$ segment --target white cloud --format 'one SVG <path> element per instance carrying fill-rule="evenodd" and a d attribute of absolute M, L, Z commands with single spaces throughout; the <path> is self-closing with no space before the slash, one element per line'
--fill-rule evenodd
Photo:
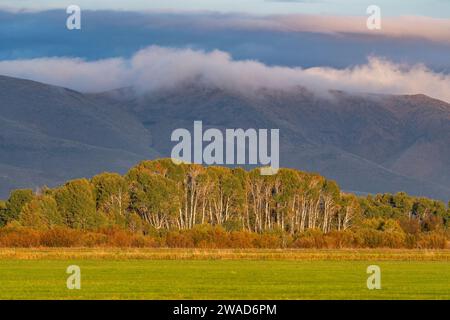
<path fill-rule="evenodd" d="M 33 80 L 49 84 L 71 88 L 76 90 L 90 92 L 108 90 L 115 88 L 121 87 L 129 80 L 127 77 L 130 71 L 126 65 L 126 61 L 120 58 L 107 59 L 90 62 L 85 61 L 81 59 L 53 57 L 47 58 L 40 58 L 25 60 L 20 60 L 0 61 L 0 74 L 15 77 Z"/>
<path fill-rule="evenodd" d="M 367 64 L 344 69 L 336 69 L 328 67 L 317 67 L 308 69 L 270 66 L 251 60 L 234 61 L 226 52 L 218 51 L 206 52 L 187 49 L 176 49 L 153 46 L 136 53 L 131 59 L 117 58 L 86 62 L 80 59 L 62 58 L 45 58 L 26 60 L 0 61 L 0 74 L 30 79 L 46 83 L 68 87 L 79 91 L 96 92 L 122 87 L 133 86 L 142 93 L 161 88 L 175 86 L 186 81 L 201 81 L 206 85 L 212 85 L 223 89 L 249 93 L 263 87 L 287 90 L 294 87 L 302 86 L 317 93 L 325 93 L 330 89 L 353 92 L 399 94 L 425 94 L 445 101 L 450 102 L 450 75 L 433 72 L 423 65 L 406 66 L 397 64 L 375 57 L 369 58 Z"/>

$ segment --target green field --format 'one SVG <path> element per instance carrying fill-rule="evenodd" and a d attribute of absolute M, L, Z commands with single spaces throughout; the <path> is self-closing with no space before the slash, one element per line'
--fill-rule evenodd
<path fill-rule="evenodd" d="M 268 252 L 261 252 L 261 259 L 254 250 L 250 258 L 229 259 L 184 257 L 177 260 L 177 254 L 181 255 L 182 250 L 175 251 L 174 259 L 169 259 L 160 252 L 152 259 L 145 257 L 128 259 L 114 251 L 105 256 L 96 251 L 95 256 L 88 256 L 75 252 L 69 253 L 70 258 L 65 258 L 64 254 L 55 258 L 55 250 L 35 253 L 30 249 L 28 252 L 0 253 L 0 299 L 7 299 L 450 299 L 450 263 L 446 255 L 437 259 L 417 255 L 417 259 L 407 261 L 389 260 L 389 253 L 384 252 L 380 260 L 364 259 L 374 253 L 367 252 L 342 255 L 339 261 L 317 257 L 308 260 L 310 253 L 292 253 L 294 258 L 272 259 L 267 258 Z M 366 267 L 373 264 L 380 265 L 382 290 L 368 290 L 366 286 Z M 66 285 L 66 268 L 70 265 L 78 265 L 81 269 L 81 290 L 67 290 Z M 330 255 L 330 252 L 324 252 L 324 258 Z M 85 255 L 91 251 L 84 250 Z"/>

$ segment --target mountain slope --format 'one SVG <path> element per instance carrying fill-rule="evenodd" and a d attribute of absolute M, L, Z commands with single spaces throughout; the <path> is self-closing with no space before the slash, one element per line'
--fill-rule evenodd
<path fill-rule="evenodd" d="M 70 178 L 91 175 L 106 170 L 123 172 L 130 166 L 143 159 L 159 155 L 150 148 L 151 137 L 147 130 L 136 120 L 120 110 L 110 106 L 102 105 L 77 92 L 62 88 L 45 85 L 31 81 L 0 77 L 0 197 L 6 197 L 11 188 L 26 187 L 35 188 L 44 184 L 54 185 Z"/>
<path fill-rule="evenodd" d="M 191 84 L 187 84 L 176 88 L 158 91 L 143 97 L 135 94 L 130 90 L 121 90 L 97 95 L 97 99 L 105 99 L 137 117 L 151 133 L 155 140 L 153 147 L 167 157 L 174 143 L 170 141 L 170 133 L 177 128 L 186 128 L 192 130 L 193 120 L 203 120 L 203 127 L 228 128 L 280 128 L 281 165 L 318 172 L 330 178 L 336 179 L 345 189 L 366 192 L 387 192 L 406 191 L 412 194 L 448 199 L 450 195 L 450 179 L 447 179 L 450 169 L 448 138 L 450 134 L 450 109 L 449 104 L 420 95 L 416 96 L 352 95 L 341 92 L 333 92 L 327 97 L 317 97 L 303 89 L 289 92 L 264 89 L 253 95 L 242 94 Z M 414 153 L 415 147 L 421 146 L 425 138 L 429 147 L 440 151 L 427 155 Z"/>
<path fill-rule="evenodd" d="M 10 189 L 24 186 L 35 187 L 44 184 L 54 185 L 74 177 L 89 176 L 102 171 L 124 171 L 138 161 L 163 156 L 169 156 L 174 143 L 170 141 L 172 130 L 179 128 L 192 129 L 194 120 L 202 120 L 204 127 L 227 128 L 280 128 L 280 165 L 316 172 L 338 181 L 345 190 L 363 192 L 395 192 L 400 191 L 447 200 L 450 195 L 450 107 L 447 103 L 421 95 L 409 96 L 358 95 L 332 91 L 328 96 L 320 97 L 300 88 L 290 91 L 262 89 L 253 94 L 226 91 L 218 88 L 190 83 L 142 95 L 131 89 L 122 89 L 96 94 L 84 94 L 66 89 L 29 81 L 0 76 L 0 197 L 6 197 Z"/>

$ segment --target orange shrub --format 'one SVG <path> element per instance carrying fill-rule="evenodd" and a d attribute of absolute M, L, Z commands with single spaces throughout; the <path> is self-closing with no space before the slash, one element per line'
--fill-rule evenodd
<path fill-rule="evenodd" d="M 438 249 L 445 249 L 447 246 L 447 238 L 445 234 L 441 232 L 428 232 L 430 233 L 420 234 L 417 243 L 417 248 Z"/>
<path fill-rule="evenodd" d="M 279 236 L 272 234 L 259 234 L 254 242 L 255 243 L 255 247 L 260 248 L 281 248 L 282 246 L 282 240 Z"/>
<path fill-rule="evenodd" d="M 153 248 L 158 247 L 160 246 L 158 242 L 153 238 L 149 236 L 136 235 L 132 237 L 131 244 L 132 247 L 136 247 L 140 248 L 149 247 Z"/>
<path fill-rule="evenodd" d="M 103 246 L 107 243 L 108 239 L 107 235 L 100 233 L 89 232 L 82 234 L 80 241 L 80 242 L 82 246 L 91 247 L 96 247 Z"/>
<path fill-rule="evenodd" d="M 40 236 L 39 232 L 30 228 L 15 226 L 10 226 L 12 227 L 7 227 L 0 229 L 0 247 L 36 247 L 40 245 Z"/>
<path fill-rule="evenodd" d="M 325 240 L 327 249 L 328 248 L 333 248 L 337 249 L 342 248 L 353 248 L 357 246 L 358 246 L 358 240 L 355 236 L 354 232 L 353 232 L 349 230 L 343 230 L 341 231 L 332 231 L 325 235 Z"/>
<path fill-rule="evenodd" d="M 403 232 L 389 231 L 387 232 L 383 232 L 382 236 L 382 247 L 395 248 L 404 248 L 406 245 L 406 234 Z"/>
<path fill-rule="evenodd" d="M 132 234 L 122 230 L 114 230 L 114 231 L 108 234 L 107 236 L 107 240 L 108 240 L 107 244 L 116 247 L 131 247 L 133 242 L 133 238 Z"/>
<path fill-rule="evenodd" d="M 168 247 L 177 248 L 190 248 L 195 247 L 194 244 L 193 239 L 188 236 L 186 236 L 186 234 L 179 231 L 173 231 L 166 234 L 166 244 Z"/>
<path fill-rule="evenodd" d="M 257 239 L 257 235 L 256 234 L 245 231 L 233 231 L 229 236 L 230 240 L 230 244 L 232 248 L 254 248 Z"/>
<path fill-rule="evenodd" d="M 71 229 L 67 228 L 59 227 L 52 229 L 43 231 L 41 234 L 41 245 L 49 247 L 70 247 L 80 245 L 82 245 L 82 240 L 83 232 L 78 230 Z"/>
<path fill-rule="evenodd" d="M 145 235 L 117 227 L 102 228 L 96 231 L 86 231 L 61 227 L 45 230 L 36 230 L 13 223 L 0 229 L 0 247 L 72 247 L 76 246 L 95 247 L 159 247 L 220 249 L 231 248 L 235 249 L 252 248 L 331 248 L 335 249 L 344 248 L 416 248 L 443 249 L 449 246 L 450 235 L 448 230 L 437 230 L 419 234 L 407 233 L 397 226 L 385 228 L 378 228 L 379 222 L 373 218 L 374 226 L 370 225 L 351 230 L 339 231 L 332 231 L 326 234 L 317 229 L 308 230 L 293 237 L 287 233 L 275 232 L 259 234 L 247 231 L 226 231 L 223 227 L 205 225 L 186 230 L 169 231 L 165 230 L 152 230 L 151 234 Z"/>
<path fill-rule="evenodd" d="M 298 248 L 326 248 L 327 246 L 324 235 L 320 230 L 315 229 L 311 229 L 304 232 L 299 235 L 297 239 L 295 239 L 292 245 L 293 247 Z"/>

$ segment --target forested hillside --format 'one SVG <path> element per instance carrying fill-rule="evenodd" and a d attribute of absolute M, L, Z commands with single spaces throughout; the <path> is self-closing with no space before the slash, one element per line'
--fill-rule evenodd
<path fill-rule="evenodd" d="M 0 203 L 0 246 L 57 246 L 94 245 L 202 247 L 422 247 L 445 248 L 449 238 L 450 208 L 442 202 L 424 198 L 411 197 L 404 193 L 370 195 L 364 198 L 341 192 L 337 184 L 319 175 L 291 169 L 282 169 L 274 176 L 261 176 L 258 168 L 248 172 L 241 168 L 209 167 L 187 164 L 176 165 L 169 158 L 152 161 L 145 161 L 134 167 L 124 176 L 114 173 L 103 173 L 88 179 L 72 180 L 54 189 L 44 188 L 37 191 L 22 189 L 11 192 L 9 199 Z"/>

